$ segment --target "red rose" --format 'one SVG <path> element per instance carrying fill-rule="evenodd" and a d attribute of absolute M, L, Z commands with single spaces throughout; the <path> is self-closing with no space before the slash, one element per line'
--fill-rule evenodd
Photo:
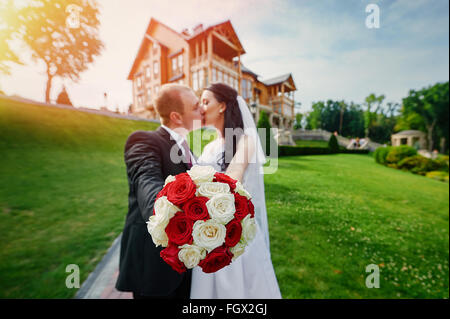
<path fill-rule="evenodd" d="M 251 217 L 254 218 L 255 214 L 254 206 L 251 200 L 248 200 L 248 206 Z"/>
<path fill-rule="evenodd" d="M 214 176 L 215 177 L 213 181 L 215 182 L 219 182 L 228 184 L 230 186 L 230 190 L 232 190 L 233 191 L 236 187 L 237 180 L 234 179 L 225 174 L 217 172 Z"/>
<path fill-rule="evenodd" d="M 164 249 L 160 252 L 160 256 L 162 257 L 165 262 L 171 266 L 173 270 L 177 271 L 178 273 L 182 273 L 186 271 L 187 270 L 184 264 L 179 260 L 178 255 L 179 249 L 174 245 L 170 245 Z"/>
<path fill-rule="evenodd" d="M 167 196 L 168 185 L 167 185 L 157 194 L 156 199 L 159 199 L 160 197 Z"/>
<path fill-rule="evenodd" d="M 177 206 L 180 206 L 195 196 L 196 186 L 192 180 L 187 173 L 183 173 L 176 176 L 176 180 L 167 185 L 168 186 L 167 193 L 167 197 L 170 202 Z"/>
<path fill-rule="evenodd" d="M 206 206 L 206 202 L 210 199 L 206 197 L 198 196 L 200 197 L 195 197 L 191 199 L 183 205 L 183 209 L 186 214 L 190 219 L 194 221 L 199 220 L 205 220 L 209 219 L 209 215 L 208 210 Z"/>
<path fill-rule="evenodd" d="M 179 211 L 171 218 L 168 224 L 165 229 L 167 235 L 169 240 L 169 244 L 172 243 L 177 245 L 192 244 L 193 241 L 192 234 L 193 223 L 191 219 L 187 217 L 185 213 Z"/>
<path fill-rule="evenodd" d="M 240 221 L 245 218 L 245 216 L 249 214 L 250 212 L 247 198 L 244 196 L 240 195 L 236 193 L 235 195 L 234 193 L 235 199 L 235 207 L 236 211 L 234 215 L 237 220 Z"/>
<path fill-rule="evenodd" d="M 232 259 L 233 255 L 225 245 L 216 248 L 208 254 L 207 254 L 206 258 L 201 261 L 199 265 L 205 273 L 212 273 L 217 271 L 230 264 Z"/>
<path fill-rule="evenodd" d="M 226 226 L 226 230 L 225 245 L 228 247 L 233 247 L 240 241 L 242 233 L 242 227 L 241 222 L 236 219 L 231 220 Z"/>

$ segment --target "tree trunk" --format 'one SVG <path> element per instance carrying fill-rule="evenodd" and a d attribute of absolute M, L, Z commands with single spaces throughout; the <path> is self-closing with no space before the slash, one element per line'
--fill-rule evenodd
<path fill-rule="evenodd" d="M 427 136 L 428 144 L 428 151 L 431 152 L 433 151 L 433 131 L 436 124 L 436 120 L 434 120 L 430 126 L 427 126 L 427 130 L 428 132 Z"/>
<path fill-rule="evenodd" d="M 53 74 L 52 76 L 48 70 L 47 72 L 47 82 L 45 96 L 45 101 L 46 103 L 50 103 L 50 94 L 52 83 Z"/>

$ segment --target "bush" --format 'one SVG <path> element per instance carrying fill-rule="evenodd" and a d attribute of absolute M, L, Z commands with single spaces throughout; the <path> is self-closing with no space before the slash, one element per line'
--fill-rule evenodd
<path fill-rule="evenodd" d="M 388 154 L 387 153 L 386 162 L 389 163 L 398 163 L 402 160 L 407 157 L 411 157 L 415 155 L 417 155 L 417 150 L 414 148 L 406 145 L 402 145 L 400 146 L 392 147 Z"/>
<path fill-rule="evenodd" d="M 427 172 L 425 176 L 431 178 L 441 181 L 448 182 L 449 180 L 449 174 L 445 172 L 441 171 L 429 171 L 431 172 Z"/>
<path fill-rule="evenodd" d="M 336 136 L 333 134 L 332 134 L 328 142 L 328 148 L 334 153 L 338 153 L 339 151 L 339 145 Z"/>
<path fill-rule="evenodd" d="M 386 158 L 388 154 L 391 151 L 392 147 L 390 146 L 386 146 L 388 147 L 378 147 L 375 151 L 373 156 L 374 156 L 376 162 L 383 165 L 386 165 Z"/>
<path fill-rule="evenodd" d="M 448 173 L 449 171 L 449 156 L 447 155 L 439 155 L 435 160 L 437 163 L 439 167 L 439 170 L 444 171 Z"/>
<path fill-rule="evenodd" d="M 415 174 L 426 175 L 427 172 L 439 170 L 440 167 L 438 162 L 420 155 L 415 155 L 410 157 L 406 157 L 397 164 L 399 169 L 409 170 Z"/>
<path fill-rule="evenodd" d="M 339 153 L 343 153 L 358 154 L 369 154 L 370 152 L 370 150 L 366 149 L 361 149 L 351 150 L 343 148 L 341 148 L 339 152 Z"/>

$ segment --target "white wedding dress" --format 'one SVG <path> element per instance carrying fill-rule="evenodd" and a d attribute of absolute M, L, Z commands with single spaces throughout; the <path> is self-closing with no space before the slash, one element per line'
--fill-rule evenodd
<path fill-rule="evenodd" d="M 281 295 L 271 260 L 264 190 L 264 184 L 261 164 L 255 163 L 249 163 L 242 180 L 242 184 L 252 196 L 252 201 L 255 207 L 255 215 L 258 229 L 254 240 L 245 248 L 245 252 L 229 265 L 214 273 L 204 273 L 200 267 L 194 267 L 192 271 L 191 299 L 280 299 Z M 198 165 L 212 165 L 217 171 L 221 171 L 220 162 L 224 148 L 223 140 L 217 139 L 206 146 L 198 161 Z"/>

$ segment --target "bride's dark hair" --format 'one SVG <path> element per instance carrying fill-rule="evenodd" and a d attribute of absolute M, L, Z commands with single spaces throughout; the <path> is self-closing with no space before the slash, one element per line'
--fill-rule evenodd
<path fill-rule="evenodd" d="M 244 126 L 242 117 L 237 99 L 238 94 L 236 90 L 229 86 L 223 83 L 214 83 L 205 89 L 211 91 L 216 99 L 219 103 L 223 102 L 226 104 L 226 108 L 224 116 L 224 125 L 222 134 L 225 138 L 225 150 L 222 155 L 219 165 L 221 166 L 222 172 L 226 170 L 231 160 L 234 156 L 236 152 L 236 148 L 240 138 L 243 134 Z M 232 143 L 229 143 L 226 135 L 227 129 L 231 129 L 235 133 L 232 137 Z"/>

